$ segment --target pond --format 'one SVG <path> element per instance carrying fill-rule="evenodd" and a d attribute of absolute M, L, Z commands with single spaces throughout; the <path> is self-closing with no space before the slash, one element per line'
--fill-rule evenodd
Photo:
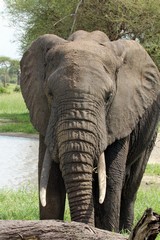
<path fill-rule="evenodd" d="M 4 136 L 0 136 L 0 189 L 5 187 L 15 189 L 22 186 L 26 186 L 28 184 L 35 186 L 37 186 L 38 172 L 37 174 L 38 162 L 38 149 L 39 143 L 38 138 L 26 138 L 22 137 Z M 149 163 L 160 163 L 159 158 L 160 160 L 160 134 L 158 134 L 157 140 L 153 151 L 150 158 Z"/>
<path fill-rule="evenodd" d="M 11 136 L 0 136 L 0 189 L 5 187 L 14 189 L 18 188 L 27 184 L 31 184 L 32 185 L 37 186 L 37 174 L 38 154 L 38 146 L 39 144 L 38 139 L 34 138 L 15 137 Z"/>

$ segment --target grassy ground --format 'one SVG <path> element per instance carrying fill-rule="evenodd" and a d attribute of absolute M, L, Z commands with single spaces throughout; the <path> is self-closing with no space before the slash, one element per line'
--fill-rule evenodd
<path fill-rule="evenodd" d="M 1 189 L 0 192 L 0 219 L 7 220 L 38 220 L 39 218 L 38 196 L 38 193 L 35 188 L 31 187 L 24 187 L 17 190 L 5 189 Z M 66 201 L 65 217 L 65 221 L 70 221 L 70 213 L 68 203 L 68 201 Z"/>
<path fill-rule="evenodd" d="M 25 219 L 23 220 L 32 219 L 30 220 L 38 219 L 38 194 L 35 188 L 29 186 L 16 190 L 9 190 L 1 189 L 0 192 L 0 219 Z M 152 185 L 146 185 L 146 187 L 143 183 L 140 188 L 137 195 L 137 198 L 135 206 L 135 223 L 139 220 L 143 213 L 146 209 L 152 207 L 155 212 L 160 213 L 160 187 L 155 187 Z M 158 164 L 148 164 L 147 168 L 145 172 L 145 175 L 159 176 L 160 174 L 160 168 Z M 70 216 L 68 204 L 68 200 L 67 202 L 65 212 L 65 220 L 70 221 Z M 154 169 L 155 171 L 152 170 Z"/>
<path fill-rule="evenodd" d="M 28 189 L 29 188 L 23 188 L 16 191 L 10 190 L 0 190 L 0 219 L 7 220 L 38 220 L 39 218 L 38 201 L 38 195 L 36 190 L 32 188 Z M 139 220 L 146 209 L 147 208 L 151 207 L 155 210 L 154 211 L 159 213 L 160 211 L 160 188 L 154 188 L 150 186 L 146 188 L 142 187 L 139 189 L 135 206 L 135 220 L 134 224 L 136 224 L 138 220 Z M 66 204 L 65 215 L 65 221 L 70 221 L 70 213 L 69 211 L 68 200 Z M 156 240 L 160 240 L 160 236 L 156 238 L 158 239 Z"/>
<path fill-rule="evenodd" d="M 152 208 L 155 212 L 160 213 L 160 186 L 159 188 L 152 186 L 148 186 L 145 188 L 146 187 L 141 187 L 138 192 L 138 193 L 135 206 L 135 222 L 137 222 L 139 220 L 143 213 L 145 209 L 150 208 Z"/>
<path fill-rule="evenodd" d="M 151 176 L 156 176 L 154 175 L 159 176 L 160 176 L 160 164 L 148 164 L 145 171 L 145 174 Z"/>
<path fill-rule="evenodd" d="M 38 200 L 37 193 L 33 188 L 31 189 L 21 188 L 23 189 L 15 190 L 9 190 L 4 189 L 0 190 L 0 219 L 7 220 L 34 220 L 38 219 Z"/>
<path fill-rule="evenodd" d="M 29 120 L 29 114 L 20 92 L 14 92 L 13 90 L 15 87 L 15 85 L 10 85 L 7 90 L 8 93 L 2 94 L 0 94 L 0 132 L 17 132 L 30 133 L 34 133 L 36 132 Z"/>

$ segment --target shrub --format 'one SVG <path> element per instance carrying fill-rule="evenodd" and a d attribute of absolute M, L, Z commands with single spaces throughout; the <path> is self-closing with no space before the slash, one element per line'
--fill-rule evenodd
<path fill-rule="evenodd" d="M 7 89 L 8 88 L 2 87 L 0 85 L 0 94 L 5 93 L 9 93 Z"/>
<path fill-rule="evenodd" d="M 21 91 L 20 86 L 17 85 L 14 89 L 14 92 L 20 92 Z"/>

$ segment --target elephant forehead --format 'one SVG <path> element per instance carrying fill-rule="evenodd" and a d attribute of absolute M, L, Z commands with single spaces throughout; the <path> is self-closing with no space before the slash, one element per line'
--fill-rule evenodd
<path fill-rule="evenodd" d="M 103 60 L 105 61 L 108 57 L 112 62 L 113 54 L 111 44 L 108 43 L 108 44 L 104 46 L 97 43 L 93 41 L 75 41 L 77 42 L 72 41 L 59 46 L 58 46 L 56 51 L 63 55 L 66 59 L 74 60 L 77 59 L 81 59 L 85 60 L 85 58 L 88 62 L 88 59 L 98 59 Z"/>

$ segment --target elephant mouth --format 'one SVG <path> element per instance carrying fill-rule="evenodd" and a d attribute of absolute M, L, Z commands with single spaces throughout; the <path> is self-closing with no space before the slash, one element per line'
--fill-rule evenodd
<path fill-rule="evenodd" d="M 43 164 L 40 181 L 40 200 L 43 207 L 45 207 L 47 203 L 46 202 L 46 196 L 47 188 L 49 177 L 51 167 L 52 163 L 52 159 L 48 149 L 47 147 L 45 154 Z M 99 187 L 99 202 L 101 205 L 104 201 L 106 194 L 106 183 L 107 185 L 106 176 L 106 169 L 105 158 L 104 151 L 100 156 L 98 162 L 97 168 Z"/>

